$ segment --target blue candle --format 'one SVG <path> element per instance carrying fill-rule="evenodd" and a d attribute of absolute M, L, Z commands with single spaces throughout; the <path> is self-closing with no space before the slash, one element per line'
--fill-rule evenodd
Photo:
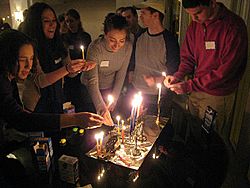
<path fill-rule="evenodd" d="M 134 112 L 133 125 L 133 131 L 135 126 L 136 125 L 137 115 L 137 110 L 138 106 L 136 106 Z"/>
<path fill-rule="evenodd" d="M 134 120 L 133 121 L 134 117 L 134 106 L 133 106 L 131 111 L 130 120 L 130 134 L 131 136 L 133 130 L 134 124 L 133 126 Z"/>

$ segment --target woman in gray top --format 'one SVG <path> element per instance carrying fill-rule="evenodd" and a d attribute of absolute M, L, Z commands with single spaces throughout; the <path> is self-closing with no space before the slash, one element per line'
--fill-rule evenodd
<path fill-rule="evenodd" d="M 128 25 L 125 18 L 119 15 L 113 14 L 115 13 L 111 13 L 106 16 L 104 23 L 104 36 L 100 37 L 91 43 L 88 49 L 87 55 L 87 59 L 96 62 L 96 67 L 93 69 L 82 74 L 81 78 L 81 82 L 86 85 L 91 96 L 96 109 L 97 113 L 101 114 L 105 119 L 108 125 L 113 124 L 109 111 L 113 111 L 115 107 L 121 91 L 127 70 L 132 50 L 132 44 L 127 40 L 128 29 Z M 107 99 L 107 94 L 111 94 L 114 98 L 114 102 L 109 106 L 105 104 L 105 99 Z"/>

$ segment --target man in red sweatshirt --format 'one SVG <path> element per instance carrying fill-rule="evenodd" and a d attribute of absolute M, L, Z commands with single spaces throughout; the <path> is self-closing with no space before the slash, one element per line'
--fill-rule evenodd
<path fill-rule="evenodd" d="M 248 46 L 247 31 L 246 26 L 242 18 L 241 18 L 229 10 L 221 3 L 217 3 L 216 0 L 183 0 L 182 3 L 187 13 L 191 16 L 192 20 L 187 30 L 185 39 L 181 49 L 180 56 L 181 62 L 178 71 L 172 76 L 167 76 L 164 82 L 165 86 L 178 94 L 189 93 L 188 107 L 191 113 L 203 119 L 206 106 L 210 106 L 217 111 L 218 115 L 216 121 L 216 131 L 222 136 L 227 138 L 230 124 L 230 117 L 231 117 L 235 100 L 235 92 L 246 67 Z M 192 74 L 192 78 L 184 82 L 184 76 Z"/>

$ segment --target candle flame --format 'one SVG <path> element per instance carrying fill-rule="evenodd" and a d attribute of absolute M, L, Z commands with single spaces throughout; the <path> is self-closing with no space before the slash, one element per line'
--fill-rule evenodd
<path fill-rule="evenodd" d="M 116 120 L 119 121 L 120 121 L 121 117 L 118 115 L 117 117 L 116 115 Z"/>
<path fill-rule="evenodd" d="M 138 92 L 138 93 L 134 95 L 134 98 L 132 102 L 133 106 L 137 106 L 136 107 L 141 105 L 142 101 L 142 97 L 141 92 Z"/>
<path fill-rule="evenodd" d="M 162 87 L 161 83 L 157 83 L 157 88 L 161 89 L 160 88 Z"/>
<path fill-rule="evenodd" d="M 99 134 L 99 137 L 102 138 L 103 138 L 104 134 L 104 132 L 102 130 Z"/>
<path fill-rule="evenodd" d="M 114 101 L 114 97 L 112 95 L 108 95 L 107 100 L 108 98 L 109 105 L 111 105 Z"/>
<path fill-rule="evenodd" d="M 104 132 L 102 131 L 100 132 L 96 134 L 95 133 L 95 138 L 96 140 L 101 139 L 103 138 L 104 134 Z"/>
<path fill-rule="evenodd" d="M 162 72 L 162 76 L 166 77 L 166 72 Z"/>
<path fill-rule="evenodd" d="M 99 135 L 100 137 L 99 133 L 97 134 L 95 134 L 95 139 L 98 140 L 100 138 Z"/>
<path fill-rule="evenodd" d="M 82 45 L 81 44 L 80 48 L 83 52 L 84 49 L 84 46 Z"/>

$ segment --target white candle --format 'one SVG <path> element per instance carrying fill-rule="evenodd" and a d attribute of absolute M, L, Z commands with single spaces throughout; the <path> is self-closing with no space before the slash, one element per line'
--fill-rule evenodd
<path fill-rule="evenodd" d="M 121 119 L 119 115 L 117 117 L 116 115 L 117 125 L 118 135 L 120 135 L 120 119 Z"/>
<path fill-rule="evenodd" d="M 99 137 L 100 139 L 99 133 L 97 134 L 95 134 L 96 144 L 97 155 L 101 154 L 100 153 L 99 144 Z"/>
<path fill-rule="evenodd" d="M 161 89 L 162 85 L 159 83 L 158 82 L 157 87 L 159 90 L 158 95 L 158 99 L 157 103 L 159 104 L 160 103 L 161 95 Z"/>
<path fill-rule="evenodd" d="M 104 134 L 103 130 L 102 132 L 99 133 L 100 143 L 100 153 L 102 150 L 102 146 Z"/>
<path fill-rule="evenodd" d="M 84 50 L 84 46 L 82 44 L 80 47 L 82 52 L 82 56 L 83 60 L 85 59 Z"/>

